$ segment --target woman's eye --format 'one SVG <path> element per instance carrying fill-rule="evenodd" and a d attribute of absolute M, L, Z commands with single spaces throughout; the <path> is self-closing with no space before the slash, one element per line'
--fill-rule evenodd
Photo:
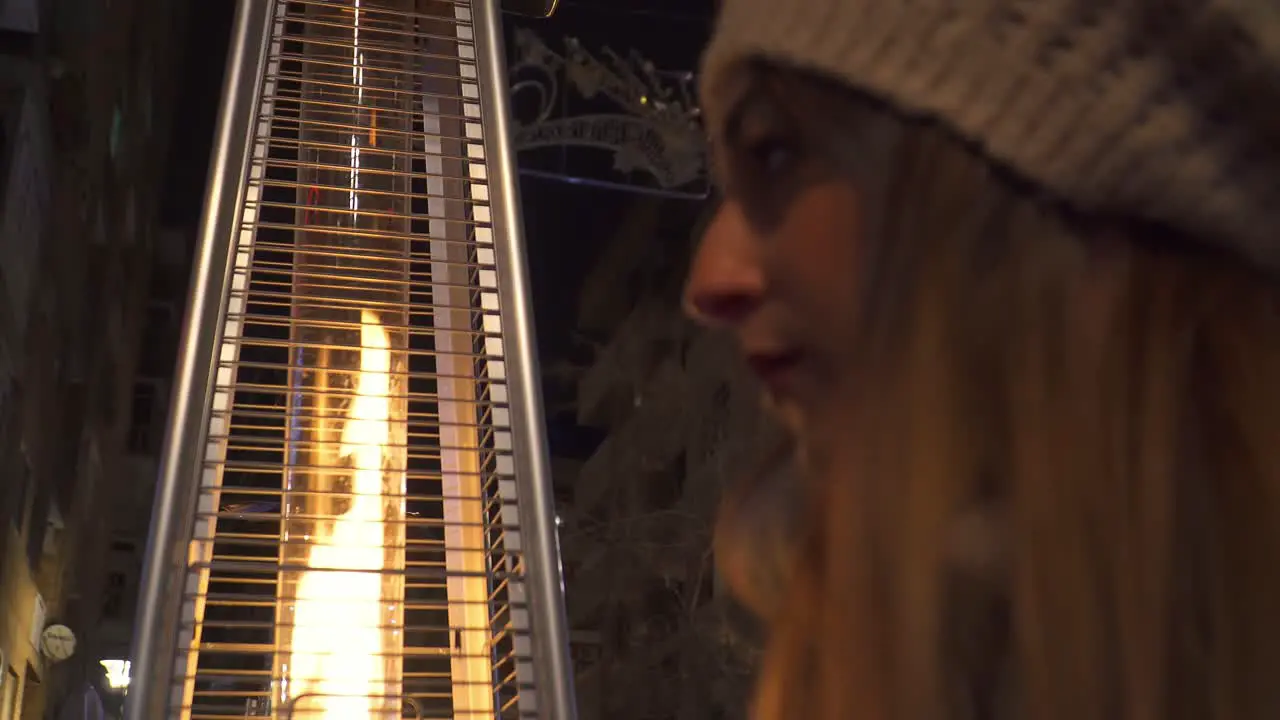
<path fill-rule="evenodd" d="M 797 153 L 792 144 L 782 137 L 767 137 L 751 143 L 747 149 L 756 167 L 767 174 L 774 175 L 783 173 L 794 163 Z"/>

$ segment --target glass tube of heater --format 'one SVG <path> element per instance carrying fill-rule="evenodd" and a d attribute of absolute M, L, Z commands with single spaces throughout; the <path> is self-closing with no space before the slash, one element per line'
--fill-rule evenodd
<path fill-rule="evenodd" d="M 408 414 L 406 390 L 409 270 L 409 114 L 410 93 L 398 93 L 365 69 L 392 62 L 361 48 L 359 6 L 354 8 L 314 7 L 307 12 L 324 23 L 308 23 L 308 34 L 325 36 L 324 57 L 336 55 L 334 39 L 346 41 L 350 72 L 325 64 L 305 65 L 300 130 L 298 228 L 292 266 L 290 421 L 282 520 L 281 578 L 277 610 L 276 717 L 303 720 L 400 718 L 404 634 L 405 500 Z"/>

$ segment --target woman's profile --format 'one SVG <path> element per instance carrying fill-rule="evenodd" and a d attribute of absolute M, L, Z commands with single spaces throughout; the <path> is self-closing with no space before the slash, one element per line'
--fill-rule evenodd
<path fill-rule="evenodd" d="M 700 81 L 723 203 L 694 257 L 685 298 L 693 317 L 733 336 L 794 439 L 797 474 L 773 473 L 729 497 L 718 536 L 726 576 L 768 623 L 770 637 L 754 704 L 758 719 L 1244 720 L 1280 714 L 1280 59 L 1280 5 L 1268 0 L 1195 1 L 997 0 L 724 0 Z"/>

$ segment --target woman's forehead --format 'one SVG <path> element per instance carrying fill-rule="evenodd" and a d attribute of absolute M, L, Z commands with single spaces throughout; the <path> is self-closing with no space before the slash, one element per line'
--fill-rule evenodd
<path fill-rule="evenodd" d="M 715 88 L 715 96 L 703 99 L 708 131 L 715 138 L 729 130 L 738 116 L 755 102 L 770 103 L 792 115 L 829 118 L 842 123 L 868 115 L 874 104 L 871 100 L 837 82 L 805 70 L 756 59 L 739 62 L 727 69 Z"/>
<path fill-rule="evenodd" d="M 738 63 L 727 70 L 719 86 L 720 93 L 706 119 L 713 153 L 718 152 L 717 146 L 734 140 L 746 117 L 755 109 L 766 108 L 769 117 L 786 118 L 794 131 L 824 138 L 822 144 L 835 155 L 853 154 L 864 165 L 869 151 L 878 157 L 886 149 L 895 145 L 906 125 L 903 118 L 880 102 L 830 79 L 805 71 L 759 60 Z"/>
<path fill-rule="evenodd" d="M 788 77 L 803 82 L 801 74 L 775 66 L 762 60 L 747 59 L 739 62 L 726 69 L 713 88 L 704 88 L 705 94 L 701 99 L 707 131 L 716 140 L 725 133 L 744 106 L 753 100 L 783 99 Z"/>

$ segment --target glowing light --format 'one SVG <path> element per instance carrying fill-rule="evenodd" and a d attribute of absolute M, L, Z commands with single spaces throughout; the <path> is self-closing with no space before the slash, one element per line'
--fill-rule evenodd
<path fill-rule="evenodd" d="M 127 689 L 130 683 L 131 662 L 129 660 L 117 659 L 106 659 L 99 662 L 106 672 L 106 681 L 108 689 L 117 690 L 122 690 Z"/>
<path fill-rule="evenodd" d="M 285 686 L 293 697 L 307 704 L 305 717 L 323 720 L 354 720 L 374 717 L 383 707 L 389 691 L 383 656 L 383 606 L 381 571 L 384 566 L 384 462 L 391 454 L 391 355 L 389 335 L 372 312 L 362 312 L 360 361 L 353 396 L 341 433 L 340 457 L 351 462 L 351 503 L 349 509 L 335 519 L 326 535 L 319 523 L 304 572 L 298 581 L 290 662 Z"/>
<path fill-rule="evenodd" d="M 357 98 L 357 106 L 363 106 L 364 94 L 364 54 L 360 47 L 360 33 L 361 5 L 360 0 L 355 0 L 353 15 L 352 83 L 356 86 Z M 353 131 L 350 136 L 350 169 L 349 208 L 353 213 L 359 210 L 359 201 L 357 192 L 359 188 L 360 158 L 360 150 L 358 143 L 357 134 Z M 351 220 L 354 224 L 355 218 Z"/>

